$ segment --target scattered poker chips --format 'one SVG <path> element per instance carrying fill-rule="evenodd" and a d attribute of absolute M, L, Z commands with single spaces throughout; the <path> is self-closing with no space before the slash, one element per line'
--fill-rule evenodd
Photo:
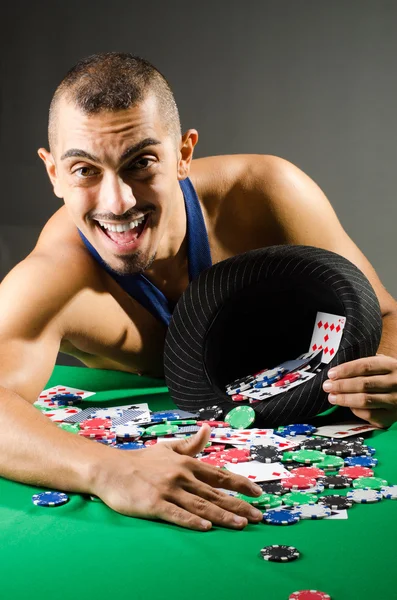
<path fill-rule="evenodd" d="M 385 486 L 381 488 L 381 492 L 384 498 L 388 499 L 397 500 L 397 485 L 393 485 L 389 486 Z"/>
<path fill-rule="evenodd" d="M 253 459 L 263 463 L 267 463 L 280 462 L 281 457 L 281 453 L 277 451 L 277 447 L 267 445 L 269 446 L 261 445 L 263 446 L 255 445 L 250 447 L 251 456 Z"/>
<path fill-rule="evenodd" d="M 309 503 L 300 507 L 300 518 L 304 520 L 306 519 L 311 520 L 315 520 L 330 517 L 332 513 L 331 509 L 323 504 L 317 504 Z"/>
<path fill-rule="evenodd" d="M 292 459 L 297 462 L 306 464 L 310 464 L 324 461 L 326 457 L 324 453 L 320 451 L 314 450 L 299 450 L 292 453 Z M 343 465 L 343 460 L 342 463 Z M 321 467 L 322 469 L 322 464 Z"/>
<path fill-rule="evenodd" d="M 262 548 L 260 552 L 263 559 L 268 561 L 275 562 L 290 562 L 300 557 L 300 552 L 296 548 L 292 546 L 282 545 L 270 545 Z"/>
<path fill-rule="evenodd" d="M 319 479 L 319 483 L 321 483 L 325 488 L 334 489 L 342 489 L 351 487 L 352 479 L 345 476 L 339 475 L 333 476 L 329 475 Z"/>
<path fill-rule="evenodd" d="M 289 600 L 331 600 L 331 596 L 324 592 L 316 590 L 301 590 L 293 593 L 289 596 Z"/>
<path fill-rule="evenodd" d="M 387 486 L 388 482 L 382 478 L 374 477 L 361 477 L 353 480 L 353 488 L 359 489 L 363 489 L 368 488 L 375 490 L 381 490 L 381 488 Z"/>
<path fill-rule="evenodd" d="M 214 406 L 203 408 L 198 411 L 198 421 L 214 421 L 221 420 L 221 419 L 223 415 L 223 410 L 221 407 L 214 405 Z"/>
<path fill-rule="evenodd" d="M 37 494 L 32 495 L 32 503 L 38 506 L 49 507 L 55 507 L 60 506 L 65 504 L 69 501 L 69 497 L 67 494 L 60 492 L 55 492 L 48 491 Z"/>
<path fill-rule="evenodd" d="M 316 479 L 303 476 L 299 475 L 294 476 L 281 480 L 281 484 L 284 488 L 289 489 L 302 490 L 310 488 L 316 486 L 317 482 Z"/>
<path fill-rule="evenodd" d="M 347 497 L 350 501 L 357 503 L 363 504 L 368 503 L 375 503 L 381 501 L 383 497 L 382 493 L 379 491 L 367 488 L 357 489 L 348 492 Z"/>
<path fill-rule="evenodd" d="M 282 498 L 283 504 L 290 506 L 302 506 L 306 504 L 313 504 L 317 502 L 318 498 L 316 495 L 303 492 L 299 492 L 298 491 L 289 493 Z"/>
<path fill-rule="evenodd" d="M 351 508 L 353 504 L 352 500 L 347 497 L 349 496 L 335 495 L 329 495 L 325 496 L 319 496 L 319 503 L 323 504 L 332 510 L 343 510 Z"/>
<path fill-rule="evenodd" d="M 350 456 L 345 458 L 345 465 L 348 466 L 360 466 L 369 468 L 374 467 L 378 464 L 378 460 L 375 458 L 371 456 Z"/>
<path fill-rule="evenodd" d="M 263 514 L 263 522 L 267 524 L 274 525 L 291 525 L 299 523 L 300 517 L 298 513 L 291 512 L 285 509 L 274 509 Z"/>
<path fill-rule="evenodd" d="M 255 418 L 255 411 L 251 407 L 247 406 L 238 406 L 230 411 L 225 417 L 225 421 L 234 429 L 244 429 L 250 426 L 254 422 Z"/>

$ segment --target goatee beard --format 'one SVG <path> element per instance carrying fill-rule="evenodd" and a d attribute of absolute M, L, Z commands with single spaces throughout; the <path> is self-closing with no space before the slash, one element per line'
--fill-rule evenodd
<path fill-rule="evenodd" d="M 115 268 L 111 267 L 113 271 L 120 275 L 131 275 L 135 274 L 142 273 L 147 270 L 151 267 L 156 257 L 156 253 L 146 259 L 141 250 L 137 250 L 133 255 L 129 256 L 119 256 L 118 258 L 122 265 Z"/>

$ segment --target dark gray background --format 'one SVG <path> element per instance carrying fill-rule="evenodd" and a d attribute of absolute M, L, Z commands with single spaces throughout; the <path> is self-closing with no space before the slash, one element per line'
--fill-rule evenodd
<path fill-rule="evenodd" d="M 42 226 L 61 203 L 52 192 L 44 167 L 36 153 L 38 147 L 47 145 L 47 112 L 53 92 L 68 69 L 84 56 L 103 51 L 127 51 L 149 59 L 169 80 L 179 107 L 183 129 L 196 128 L 201 136 L 194 156 L 241 153 L 275 154 L 290 160 L 310 175 L 325 191 L 346 230 L 374 265 L 384 284 L 397 297 L 397 283 L 395 275 L 397 206 L 395 194 L 397 127 L 396 113 L 397 87 L 397 2 L 382 0 L 266 0 L 185 2 L 104 0 L 72 2 L 13 2 L 1 15 L 1 51 L 0 150 L 1 158 L 0 279 L 32 249 Z"/>

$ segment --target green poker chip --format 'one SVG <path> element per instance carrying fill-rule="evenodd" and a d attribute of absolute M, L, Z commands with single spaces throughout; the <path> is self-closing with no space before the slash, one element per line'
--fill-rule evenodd
<path fill-rule="evenodd" d="M 263 493 L 258 497 L 253 497 L 238 493 L 235 496 L 235 498 L 243 500 L 248 503 L 261 509 L 264 508 L 264 509 L 275 508 L 281 506 L 282 502 L 281 498 L 276 496 L 272 494 Z"/>
<path fill-rule="evenodd" d="M 57 423 L 57 425 L 59 428 L 72 433 L 76 433 L 80 430 L 80 426 L 79 423 Z"/>
<path fill-rule="evenodd" d="M 300 450 L 292 453 L 292 458 L 294 461 L 306 464 L 319 463 L 323 461 L 327 455 L 320 451 L 314 450 Z M 343 465 L 344 463 L 343 459 L 342 461 Z"/>
<path fill-rule="evenodd" d="M 363 489 L 368 488 L 374 490 L 381 490 L 381 488 L 387 486 L 388 482 L 382 478 L 376 477 L 361 477 L 353 480 L 353 488 L 359 489 Z"/>
<path fill-rule="evenodd" d="M 301 492 L 292 492 L 283 496 L 282 499 L 283 503 L 289 506 L 297 506 L 307 504 L 312 504 L 318 502 L 318 497 L 313 494 Z"/>
<path fill-rule="evenodd" d="M 190 419 L 185 420 L 181 419 L 183 420 L 174 420 L 166 422 L 175 425 L 195 425 L 197 424 L 197 420 L 188 420 Z"/>
<path fill-rule="evenodd" d="M 251 407 L 247 406 L 238 406 L 230 411 L 226 416 L 224 420 L 234 429 L 246 429 L 254 422 L 255 418 L 255 411 Z"/>
<path fill-rule="evenodd" d="M 155 436 L 159 436 L 173 434 L 178 432 L 179 428 L 177 425 L 173 425 L 167 422 L 168 423 L 155 425 L 149 427 L 145 429 L 144 435 Z"/>
<path fill-rule="evenodd" d="M 281 462 L 288 463 L 294 462 L 294 460 L 292 456 L 295 453 L 291 451 L 286 451 L 282 453 Z"/>
<path fill-rule="evenodd" d="M 332 455 L 324 455 L 324 457 L 321 462 L 318 466 L 322 469 L 327 471 L 332 470 L 338 469 L 344 466 L 344 459 L 340 457 Z M 339 472 L 335 472 L 336 475 Z"/>

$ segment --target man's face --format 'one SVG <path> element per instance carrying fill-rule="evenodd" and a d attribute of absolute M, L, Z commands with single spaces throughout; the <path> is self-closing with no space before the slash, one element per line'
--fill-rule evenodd
<path fill-rule="evenodd" d="M 63 199 L 73 221 L 95 247 L 107 264 L 120 273 L 132 273 L 146 270 L 153 261 L 164 235 L 166 244 L 170 244 L 172 237 L 172 221 L 178 198 L 181 193 L 178 172 L 181 154 L 175 140 L 166 132 L 157 112 L 156 99 L 150 95 L 139 105 L 118 112 L 103 111 L 94 115 L 86 115 L 72 103 L 61 100 L 58 109 L 56 147 L 52 149 L 57 173 L 52 179 L 56 195 Z"/>

